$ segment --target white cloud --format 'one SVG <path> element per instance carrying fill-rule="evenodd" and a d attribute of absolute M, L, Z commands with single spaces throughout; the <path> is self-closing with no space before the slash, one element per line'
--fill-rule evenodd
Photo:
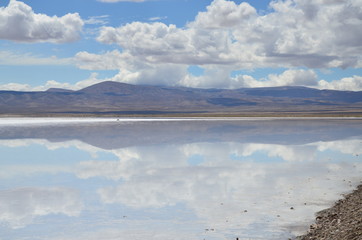
<path fill-rule="evenodd" d="M 337 67 L 359 67 L 361 63 L 361 57 L 362 46 L 358 29 L 362 24 L 361 15 L 358 9 L 362 8 L 360 2 L 354 0 L 329 2 L 292 0 L 288 1 L 274 1 L 270 3 L 271 11 L 264 15 L 259 15 L 253 7 L 245 2 L 238 4 L 232 1 L 224 0 L 215 0 L 207 8 L 205 12 L 199 12 L 194 21 L 189 23 L 183 28 L 158 22 L 151 23 L 133 22 L 117 28 L 111 27 L 102 27 L 97 40 L 105 44 L 117 44 L 122 48 L 122 52 L 114 51 L 99 55 L 83 52 L 77 54 L 78 65 L 82 68 L 95 70 L 106 69 L 120 69 L 119 73 L 111 80 L 134 83 L 158 84 L 208 88 L 212 87 L 225 88 L 256 87 L 266 87 L 290 85 L 296 85 L 344 90 L 362 90 L 358 76 L 348 79 L 341 79 L 331 83 L 318 79 L 316 73 L 312 70 L 296 69 L 300 67 L 320 68 Z M 230 73 L 235 70 L 264 68 L 281 67 L 290 69 L 279 75 L 271 74 L 262 79 L 257 79 L 248 75 L 242 75 L 231 77 Z M 191 65 L 198 65 L 205 69 L 205 74 L 200 76 L 193 76 L 184 69 Z M 170 74 L 172 68 L 176 74 Z"/>
<path fill-rule="evenodd" d="M 163 20 L 169 18 L 167 16 L 164 16 L 160 17 L 152 17 L 147 20 L 151 21 L 156 21 Z"/>
<path fill-rule="evenodd" d="M 29 85 L 7 84 L 0 87 L 13 90 L 36 89 L 46 89 L 48 85 L 77 89 L 96 83 L 110 80 L 136 84 L 173 85 L 207 88 L 214 87 L 221 88 L 266 87 L 290 85 L 298 85 L 319 88 L 357 91 L 362 89 L 360 76 L 338 79 L 330 83 L 318 78 L 314 70 L 297 69 L 303 67 L 317 68 L 340 67 L 361 67 L 362 40 L 359 29 L 362 24 L 362 3 L 356 0 L 336 1 L 304 1 L 300 0 L 272 1 L 270 5 L 271 11 L 264 15 L 259 15 L 254 7 L 244 2 L 238 4 L 233 1 L 223 0 L 214 0 L 204 12 L 199 12 L 193 21 L 182 28 L 172 24 L 168 25 L 160 22 L 145 23 L 134 22 L 118 27 L 101 27 L 97 39 L 102 44 L 117 44 L 121 49 L 98 54 L 84 51 L 77 54 L 74 59 L 79 68 L 90 70 L 120 70 L 113 78 L 99 79 L 93 73 L 89 79 L 71 85 L 49 81 L 46 86 L 29 87 Z M 65 18 L 73 19 L 68 25 L 74 26 L 68 31 L 74 33 L 58 39 L 50 37 L 42 39 L 33 34 L 34 38 L 27 40 L 23 36 L 23 41 L 40 41 L 63 42 L 73 39 L 70 35 L 78 34 L 83 22 L 76 14 L 72 14 L 59 18 L 34 13 L 30 7 L 21 2 L 12 0 L 8 7 L 0 9 L 0 19 L 16 18 L 18 12 L 24 12 L 25 16 L 31 16 L 26 29 L 34 29 L 38 32 L 45 27 L 40 23 L 45 21 L 66 22 Z M 69 64 L 72 59 L 43 58 L 30 55 L 23 57 L 7 52 L 1 52 L 3 61 L 8 64 Z M 268 68 L 281 67 L 290 69 L 281 74 L 273 74 L 257 79 L 250 75 L 229 76 L 233 70 Z M 197 65 L 205 69 L 205 75 L 194 76 L 187 71 L 189 65 Z M 107 16 L 96 16 L 83 21 L 89 24 L 105 24 Z M 0 21 L 0 37 L 5 26 L 11 26 Z M 102 2 L 116 2 L 117 0 L 104 0 Z M 18 29 L 16 34 L 23 34 Z M 52 22 L 51 26 L 58 26 Z"/>
<path fill-rule="evenodd" d="M 122 66 L 125 60 L 126 60 L 124 54 L 121 53 L 117 50 L 113 50 L 115 51 L 107 52 L 101 55 L 89 53 L 87 52 L 78 52 L 75 57 L 76 60 L 80 69 L 95 70 L 111 70 L 120 69 Z"/>
<path fill-rule="evenodd" d="M 103 25 L 108 24 L 108 21 L 109 15 L 102 15 L 100 16 L 92 16 L 90 17 L 86 20 L 84 20 L 85 25 L 86 24 Z"/>
<path fill-rule="evenodd" d="M 91 73 L 89 77 L 89 78 L 80 81 L 74 84 L 67 83 L 55 81 L 56 80 L 49 80 L 43 85 L 36 86 L 32 86 L 28 84 L 24 84 L 12 83 L 4 84 L 0 85 L 0 89 L 2 90 L 13 91 L 45 91 L 51 88 L 59 88 L 73 90 L 79 90 L 81 89 L 100 82 L 105 81 L 105 79 L 98 79 L 98 74 L 96 73 Z M 107 79 L 110 80 L 112 79 Z"/>
<path fill-rule="evenodd" d="M 270 74 L 268 77 L 272 83 L 271 85 L 275 86 L 280 85 L 278 86 L 287 85 L 295 85 L 312 86 L 316 85 L 317 75 L 313 70 L 287 70 L 280 74 L 281 75 Z"/>
<path fill-rule="evenodd" d="M 3 65 L 26 65 L 30 66 L 35 65 L 69 65 L 74 64 L 74 62 L 73 58 L 59 58 L 55 56 L 47 57 L 36 56 L 30 53 L 28 53 L 20 54 L 9 51 L 0 51 L 0 64 Z"/>
<path fill-rule="evenodd" d="M 108 78 L 102 79 L 98 77 L 98 73 L 91 73 L 89 77 L 74 84 L 63 83 L 52 80 L 47 81 L 44 85 L 34 86 L 27 84 L 10 83 L 0 85 L 0 90 L 19 91 L 44 91 L 50 88 L 60 88 L 72 90 L 79 90 L 88 86 L 105 81 L 111 81 L 122 82 L 132 84 L 143 84 L 181 86 L 197 88 L 225 88 L 229 89 L 263 87 L 290 86 L 304 86 L 321 89 L 326 89 L 352 91 L 362 91 L 362 76 L 355 76 L 341 79 L 330 82 L 323 80 L 319 80 L 316 72 L 312 70 L 296 69 L 289 69 L 280 74 L 270 74 L 264 78 L 257 79 L 249 75 L 241 74 L 234 77 L 230 76 L 230 69 L 226 67 L 221 67 L 217 69 L 212 67 L 206 68 L 204 74 L 200 76 L 194 76 L 189 73 L 186 65 L 172 64 L 152 64 L 140 61 L 134 58 L 128 53 L 121 53 L 116 50 L 102 55 L 93 54 L 86 52 L 81 52 L 77 54 L 75 60 L 81 69 L 96 70 L 112 70 L 121 69 L 115 76 Z"/>
<path fill-rule="evenodd" d="M 228 39 L 228 33 L 224 31 L 211 31 L 204 29 L 180 29 L 173 25 L 168 25 L 159 22 L 149 23 L 134 22 L 118 28 L 108 27 L 103 27 L 97 40 L 102 43 L 109 44 L 117 44 L 123 48 L 124 52 L 128 52 L 134 57 L 150 63 L 155 63 L 160 64 L 164 63 L 187 64 L 229 64 L 237 60 L 230 50 L 230 39 Z"/>
<path fill-rule="evenodd" d="M 65 188 L 55 187 L 53 188 L 22 188 L 0 191 L 0 221 L 9 225 L 13 228 L 20 228 L 32 223 L 33 219 L 39 216 L 44 216 L 50 214 L 63 214 L 69 216 L 79 216 L 83 206 L 81 202 L 78 193 L 74 190 Z"/>
<path fill-rule="evenodd" d="M 303 86 L 316 87 L 318 83 L 317 80 L 317 74 L 312 70 L 297 70 L 293 69 L 287 70 L 280 74 L 269 74 L 266 78 L 260 79 L 256 79 L 249 75 L 238 75 L 234 77 L 230 77 L 230 70 L 221 68 L 217 69 L 217 70 L 213 68 L 205 70 L 205 75 L 196 77 L 192 76 L 189 76 L 182 81 L 181 84 L 190 87 L 198 87 L 205 88 L 209 87 L 222 88 L 228 88 L 232 89 L 237 88 L 269 87 L 282 86 Z"/>
<path fill-rule="evenodd" d="M 153 23 L 153 24 L 134 22 L 118 28 L 106 27 L 102 29 L 98 41 L 104 43 L 120 45 L 124 51 L 129 51 L 136 57 L 141 56 L 147 60 L 159 63 L 167 63 L 198 64 L 202 65 L 211 64 L 231 64 L 235 67 L 240 68 L 271 67 L 294 67 L 305 66 L 314 68 L 325 67 L 356 67 L 359 61 L 362 47 L 361 40 L 361 35 L 358 30 L 362 23 L 360 11 L 362 5 L 357 1 L 352 0 L 331 2 L 327 4 L 321 1 L 275 1 L 271 3 L 273 11 L 263 16 L 258 15 L 253 7 L 246 3 L 242 3 L 238 5 L 231 1 L 223 0 L 215 0 L 207 8 L 207 12 L 201 12 L 196 16 L 195 21 L 188 24 L 186 28 L 178 28 L 173 25 L 166 25 L 162 23 Z"/>
<path fill-rule="evenodd" d="M 195 23 L 196 27 L 200 27 L 209 29 L 214 28 L 230 28 L 247 23 L 250 18 L 257 17 L 256 9 L 251 6 L 247 3 L 243 2 L 238 5 L 233 1 L 224 1 L 217 0 L 213 1 L 211 5 L 207 7 L 207 12 L 200 12 L 196 17 L 195 22 L 191 24 L 192 27 Z"/>
<path fill-rule="evenodd" d="M 234 81 L 237 82 L 245 87 L 264 87 L 287 86 L 304 86 L 315 87 L 317 84 L 317 74 L 312 70 L 287 70 L 282 73 L 278 75 L 274 74 L 269 74 L 267 78 L 262 80 L 257 80 L 247 75 L 241 75 L 234 78 Z"/>
<path fill-rule="evenodd" d="M 230 71 L 228 68 L 224 68 L 222 67 L 218 68 L 208 67 L 210 68 L 205 68 L 204 73 L 203 75 L 199 76 L 188 75 L 183 79 L 180 81 L 180 85 L 188 87 L 201 88 L 240 88 L 244 85 L 237 83 L 235 85 L 233 80 L 230 76 Z"/>
<path fill-rule="evenodd" d="M 129 70 L 126 69 L 121 71 L 110 80 L 114 81 L 123 82 L 134 84 L 148 84 L 152 83 L 154 85 L 169 85 L 173 86 L 178 85 L 179 80 L 184 78 L 187 74 L 187 67 L 185 66 L 173 64 L 164 64 L 162 65 L 146 65 L 141 69 L 139 71 Z"/>
<path fill-rule="evenodd" d="M 360 76 L 352 76 L 354 77 L 343 78 L 339 80 L 335 80 L 331 82 L 328 82 L 324 80 L 320 80 L 318 83 L 318 87 L 322 89 L 329 89 L 340 90 L 344 90 L 361 91 L 362 89 L 362 77 Z"/>
<path fill-rule="evenodd" d="M 180 54 L 184 55 L 189 51 L 188 46 L 188 40 L 183 30 L 179 29 L 174 25 L 167 25 L 159 22 L 149 23 L 134 22 L 118 28 L 108 27 L 103 27 L 97 40 L 100 42 L 108 44 L 117 44 L 133 55 L 140 57 L 148 57 L 144 60 L 157 61 L 160 57 L 173 55 Z"/>
<path fill-rule="evenodd" d="M 68 83 L 61 83 L 54 80 L 50 80 L 46 82 L 45 85 L 39 86 L 32 86 L 28 84 L 9 83 L 7 84 L 0 85 L 0 89 L 2 90 L 9 91 L 44 91 L 49 89 L 50 88 L 61 88 L 70 89 L 74 88 L 73 86 Z"/>
<path fill-rule="evenodd" d="M 32 87 L 28 84 L 11 83 L 7 83 L 9 84 L 4 84 L 0 85 L 0 89 L 6 91 L 30 91 L 34 90 L 33 87 Z"/>
<path fill-rule="evenodd" d="M 117 50 L 99 55 L 86 52 L 79 52 L 76 56 L 77 65 L 82 69 L 95 70 L 103 70 L 120 69 L 119 73 L 109 80 L 137 84 L 148 84 L 175 85 L 191 87 L 210 88 L 210 87 L 219 88 L 227 88 L 258 87 L 267 87 L 291 85 L 309 86 L 314 87 L 318 84 L 317 79 L 317 74 L 312 70 L 291 69 L 284 71 L 281 75 L 270 74 L 264 79 L 255 79 L 251 76 L 245 75 L 240 75 L 233 77 L 230 76 L 231 69 L 227 66 L 209 67 L 205 67 L 205 71 L 203 75 L 197 77 L 190 74 L 187 70 L 187 65 L 181 64 L 164 63 L 164 64 L 149 63 L 133 57 L 133 55 L 127 52 L 122 53 Z"/>
<path fill-rule="evenodd" d="M 186 65 L 172 64 L 157 64 L 149 63 L 138 58 L 134 58 L 133 55 L 128 52 L 124 52 L 120 53 L 118 50 L 116 50 L 99 55 L 86 52 L 79 52 L 75 57 L 79 67 L 82 69 L 95 70 L 113 70 L 120 69 L 119 73 L 111 78 L 105 80 L 109 80 L 135 84 L 148 84 L 152 83 L 154 85 L 178 85 L 178 82 L 185 77 L 188 73 Z M 80 84 L 76 85 L 80 87 Z"/>
<path fill-rule="evenodd" d="M 84 23 L 78 13 L 68 14 L 61 17 L 53 16 L 51 17 L 44 14 L 40 14 L 34 13 L 31 7 L 21 1 L 11 0 L 7 7 L 0 8 L 0 39 L 3 39 L 20 42 L 43 42 L 62 43 L 75 41 L 79 39 L 81 30 Z"/>

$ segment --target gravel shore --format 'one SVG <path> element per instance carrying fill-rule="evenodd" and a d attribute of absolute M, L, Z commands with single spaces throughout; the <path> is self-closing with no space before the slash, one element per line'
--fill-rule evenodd
<path fill-rule="evenodd" d="M 316 219 L 315 223 L 311 225 L 309 231 L 306 235 L 297 237 L 296 240 L 362 240 L 362 185 L 360 185 L 355 191 L 345 196 L 345 198 L 340 200 L 332 207 L 328 209 L 321 211 L 316 214 Z"/>

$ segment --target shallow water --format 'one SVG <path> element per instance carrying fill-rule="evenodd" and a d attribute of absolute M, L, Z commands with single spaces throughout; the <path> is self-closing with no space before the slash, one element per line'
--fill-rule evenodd
<path fill-rule="evenodd" d="M 362 119 L 343 120 L 339 119 L 292 119 L 288 120 L 276 119 L 217 120 L 213 119 L 156 119 L 80 119 L 0 119 L 0 240 L 26 239 L 53 240 L 100 239 L 105 240 L 171 240 L 268 239 L 288 239 L 307 230 L 309 225 L 314 219 L 314 213 L 327 207 L 360 184 L 362 173 Z"/>

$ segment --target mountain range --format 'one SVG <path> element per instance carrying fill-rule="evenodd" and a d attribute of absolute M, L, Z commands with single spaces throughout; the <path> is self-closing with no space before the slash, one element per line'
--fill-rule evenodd
<path fill-rule="evenodd" d="M 0 114 L 5 115 L 55 115 L 59 114 L 68 115 L 92 114 L 105 115 L 123 115 L 174 114 L 195 114 L 199 115 L 216 114 L 226 115 L 277 114 L 362 114 L 362 91 L 350 91 L 320 90 L 312 88 L 293 86 L 261 88 L 221 89 L 206 89 L 179 87 L 172 87 L 137 85 L 109 81 L 96 84 L 77 91 L 52 88 L 46 91 L 32 92 L 10 91 L 0 91 Z"/>

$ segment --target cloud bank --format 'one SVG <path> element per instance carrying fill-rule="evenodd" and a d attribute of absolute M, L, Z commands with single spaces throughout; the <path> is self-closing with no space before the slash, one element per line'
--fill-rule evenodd
<path fill-rule="evenodd" d="M 95 36 L 98 43 L 115 49 L 96 53 L 81 51 L 76 54 L 73 59 L 37 58 L 29 55 L 22 59 L 17 58 L 16 54 L 2 51 L 0 55 L 7 56 L 4 64 L 17 65 L 32 62 L 54 64 L 75 64 L 79 68 L 91 71 L 114 70 L 120 71 L 112 77 L 99 79 L 95 73 L 90 74 L 89 79 L 82 80 L 75 84 L 48 81 L 44 86 L 30 86 L 26 84 L 6 84 L 0 86 L 3 90 L 45 90 L 50 87 L 63 87 L 76 90 L 103 81 L 116 81 L 134 84 L 165 85 L 204 88 L 224 88 L 265 87 L 297 85 L 323 89 L 348 90 L 357 91 L 362 90 L 362 77 L 357 75 L 327 81 L 318 77 L 316 69 L 343 68 L 362 68 L 362 34 L 360 30 L 362 24 L 362 2 L 357 0 L 335 1 L 317 0 L 313 1 L 297 0 L 281 0 L 271 1 L 267 13 L 260 14 L 250 3 L 243 2 L 239 4 L 229 0 L 215 0 L 183 27 L 155 21 L 149 23 L 136 21 L 116 27 L 108 26 L 108 15 L 90 17 L 83 21 L 77 13 L 70 14 L 60 17 L 34 13 L 31 7 L 20 1 L 12 0 L 6 8 L 0 8 L 0 38 L 20 42 L 42 42 L 63 43 L 78 40 L 84 24 L 101 25 L 90 35 Z M 252 72 L 270 68 L 275 69 L 285 69 L 281 74 L 271 74 L 256 78 Z M 195 76 L 189 69 L 194 66 L 201 68 L 204 74 Z M 123 2 L 123 0 L 98 0 L 102 2 Z"/>
<path fill-rule="evenodd" d="M 117 45 L 121 49 L 101 54 L 79 52 L 76 56 L 80 69 L 99 70 L 120 69 L 120 73 L 111 80 L 140 84 L 161 84 L 208 88 L 212 87 L 229 88 L 297 85 L 344 90 L 361 90 L 361 81 L 359 76 L 328 82 L 318 78 L 314 70 L 303 70 L 307 68 L 313 69 L 322 68 L 361 68 L 362 36 L 359 30 L 362 25 L 362 2 L 353 0 L 326 2 L 322 0 L 314 1 L 291 0 L 285 1 L 271 1 L 270 12 L 264 15 L 258 14 L 256 9 L 246 2 L 238 3 L 226 0 L 215 0 L 207 7 L 206 11 L 198 13 L 194 20 L 182 28 L 160 22 L 147 23 L 141 22 L 134 22 L 118 27 L 105 26 L 101 28 L 97 41 L 103 44 Z M 281 68 L 290 69 L 279 75 L 270 75 L 263 79 L 257 79 L 247 75 L 231 76 L 232 71 L 242 69 Z M 190 65 L 196 65 L 205 69 L 205 75 L 195 77 L 186 70 Z"/>
<path fill-rule="evenodd" d="M 204 65 L 211 64 L 231 64 L 235 67 L 240 68 L 273 67 L 298 67 L 302 66 L 314 68 L 327 67 L 356 67 L 360 62 L 360 55 L 362 47 L 362 35 L 359 30 L 362 23 L 361 2 L 352 0 L 324 3 L 324 1 L 275 1 L 270 4 L 272 11 L 265 15 L 258 15 L 256 9 L 244 2 L 238 5 L 232 1 L 222 0 L 214 0 L 206 11 L 198 14 L 193 22 L 189 23 L 185 28 L 178 28 L 174 25 L 168 25 L 159 22 L 149 23 L 133 22 L 117 28 L 111 27 L 103 27 L 97 40 L 102 43 L 109 44 L 117 44 L 125 51 L 137 57 L 142 57 L 150 62 L 196 64 Z"/>

